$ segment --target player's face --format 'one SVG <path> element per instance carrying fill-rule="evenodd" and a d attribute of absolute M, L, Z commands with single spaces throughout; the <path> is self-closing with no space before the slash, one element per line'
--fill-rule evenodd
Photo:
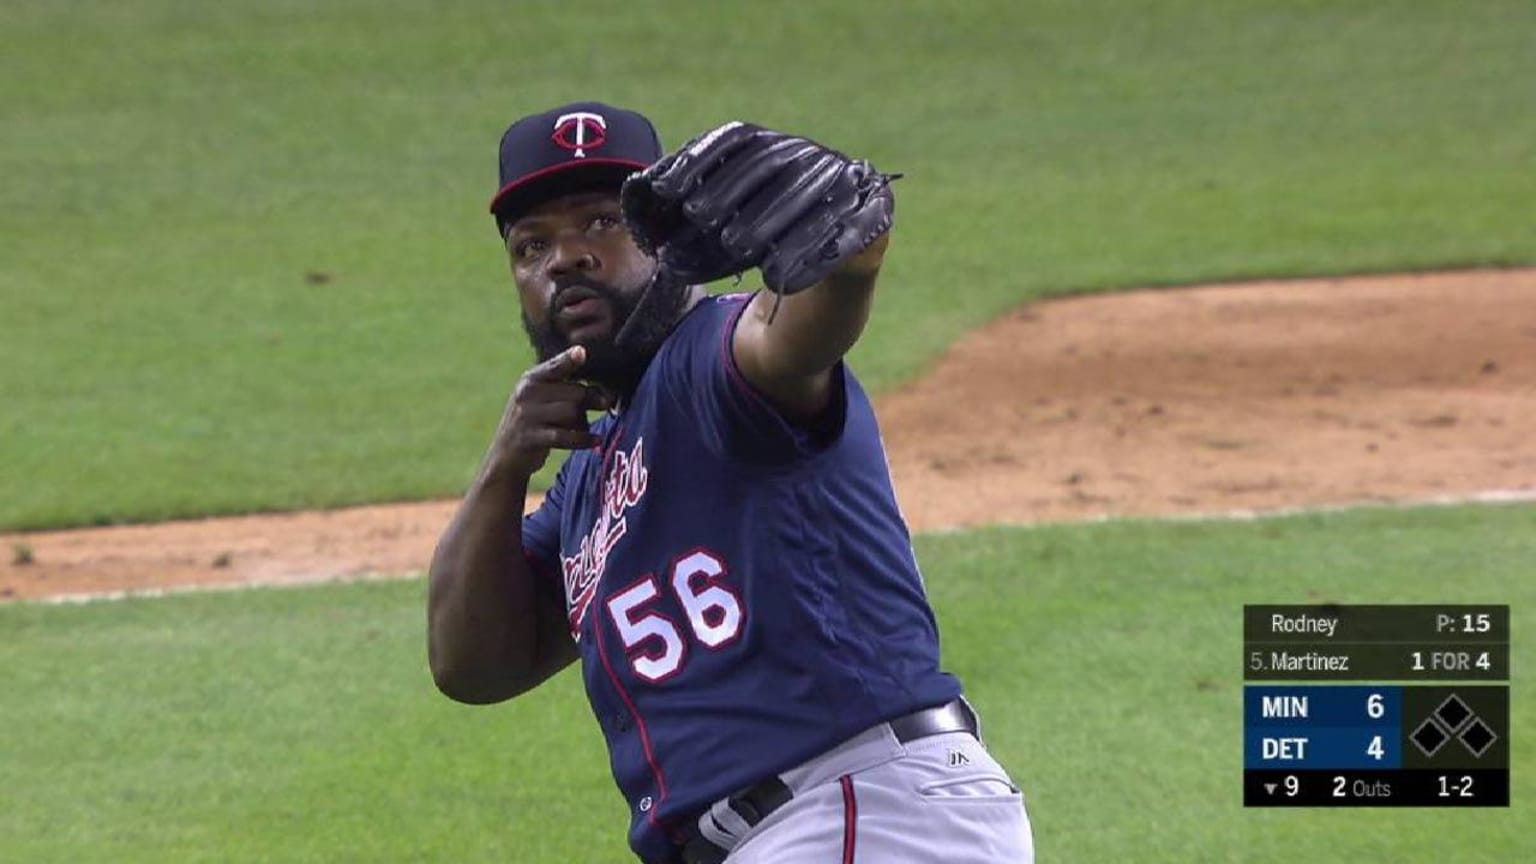
<path fill-rule="evenodd" d="M 553 199 L 529 211 L 510 227 L 506 239 L 512 273 L 520 295 L 524 325 L 541 361 L 577 343 L 589 349 L 584 371 L 593 380 L 622 380 L 636 361 L 632 351 L 619 351 L 613 340 L 636 310 L 637 301 L 656 273 L 656 262 L 637 247 L 623 222 L 618 197 L 612 192 L 580 193 Z"/>

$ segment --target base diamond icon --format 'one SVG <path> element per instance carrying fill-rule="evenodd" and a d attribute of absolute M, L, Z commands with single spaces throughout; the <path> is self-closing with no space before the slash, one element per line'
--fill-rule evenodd
<path fill-rule="evenodd" d="M 1431 719 L 1427 719 L 1409 736 L 1414 744 L 1427 756 L 1431 757 L 1448 741 L 1450 736 L 1446 733 Z"/>
<path fill-rule="evenodd" d="M 1454 692 L 1435 710 L 1434 714 L 1452 734 L 1458 731 L 1467 720 L 1473 716 L 1473 712 Z"/>
<path fill-rule="evenodd" d="M 1497 739 L 1497 735 L 1480 719 L 1474 718 L 1460 736 L 1461 742 L 1474 757 L 1481 757 Z"/>

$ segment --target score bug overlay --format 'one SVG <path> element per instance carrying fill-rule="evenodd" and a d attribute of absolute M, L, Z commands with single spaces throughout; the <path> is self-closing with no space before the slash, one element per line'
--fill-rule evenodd
<path fill-rule="evenodd" d="M 1423 806 L 1486 807 L 1509 806 L 1508 686 L 1509 614 L 1508 606 L 1249 606 L 1245 607 L 1244 766 L 1244 806 Z M 1319 682 L 1302 685 L 1266 683 L 1286 679 Z"/>
<path fill-rule="evenodd" d="M 1509 606 L 1362 605 L 1358 606 L 1246 606 L 1244 610 L 1244 680 L 1328 680 L 1349 681 L 1478 680 L 1507 681 L 1509 677 Z"/>

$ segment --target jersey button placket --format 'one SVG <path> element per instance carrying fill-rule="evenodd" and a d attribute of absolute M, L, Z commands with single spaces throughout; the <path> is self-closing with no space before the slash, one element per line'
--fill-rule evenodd
<path fill-rule="evenodd" d="M 602 510 L 607 505 L 604 498 L 609 460 L 616 448 L 622 429 L 616 414 L 611 414 L 614 418 L 598 448 L 597 470 L 592 480 L 592 493 L 599 509 L 597 519 L 602 519 Z M 616 733 L 620 734 L 629 732 L 632 726 L 631 717 L 624 711 L 620 710 L 610 714 L 609 726 Z M 588 616 L 594 629 L 602 626 L 599 613 Z M 595 592 L 593 604 L 594 611 L 601 606 L 601 598 L 596 596 L 600 591 Z M 589 637 L 596 637 L 594 632 Z"/>

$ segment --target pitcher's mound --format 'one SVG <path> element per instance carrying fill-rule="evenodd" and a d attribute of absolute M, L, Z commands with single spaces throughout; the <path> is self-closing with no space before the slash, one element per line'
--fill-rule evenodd
<path fill-rule="evenodd" d="M 924 528 L 1008 521 L 1257 509 L 1462 496 L 1494 490 L 1536 493 L 1536 270 L 1233 284 L 1064 299 L 1033 304 L 959 342 L 930 376 L 882 401 L 880 411 L 904 508 Z"/>

